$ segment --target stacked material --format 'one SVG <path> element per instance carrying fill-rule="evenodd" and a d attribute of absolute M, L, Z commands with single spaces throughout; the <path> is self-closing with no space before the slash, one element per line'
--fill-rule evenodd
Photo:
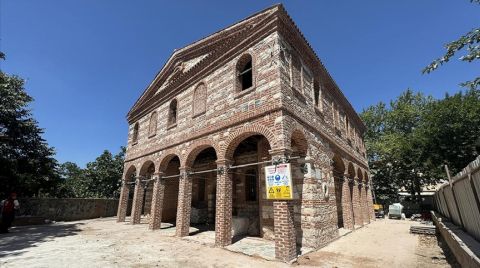
<path fill-rule="evenodd" d="M 435 235 L 436 233 L 436 226 L 432 225 L 414 225 L 410 227 L 410 233 L 420 234 Z"/>

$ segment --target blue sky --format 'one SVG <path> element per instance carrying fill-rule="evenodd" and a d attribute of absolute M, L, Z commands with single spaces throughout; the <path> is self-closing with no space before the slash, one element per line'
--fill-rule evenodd
<path fill-rule="evenodd" d="M 6 53 L 8 59 L 0 65 L 2 70 L 25 78 L 27 91 L 35 98 L 32 108 L 35 117 L 45 132 L 44 136 L 50 145 L 55 147 L 59 162 L 72 161 L 82 165 L 93 160 L 105 149 L 115 152 L 127 142 L 127 124 L 125 116 L 131 106 L 163 65 L 175 48 L 179 48 L 278 2 L 274 1 L 197 1 L 56 0 L 0 0 L 1 41 L 0 50 Z M 324 1 L 281 1 L 311 44 L 338 84 L 357 111 L 380 101 L 388 102 L 408 87 L 440 98 L 446 93 L 460 90 L 458 83 L 477 76 L 480 65 L 463 63 L 455 61 L 429 75 L 422 75 L 420 70 L 433 59 L 443 54 L 443 45 L 480 24 L 480 5 L 472 4 L 467 0 L 414 0 L 392 1 L 378 0 Z"/>

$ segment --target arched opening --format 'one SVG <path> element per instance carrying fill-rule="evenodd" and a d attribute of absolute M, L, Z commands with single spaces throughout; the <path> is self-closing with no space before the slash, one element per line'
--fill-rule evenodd
<path fill-rule="evenodd" d="M 237 63 L 236 69 L 237 83 L 237 91 L 241 91 L 246 90 L 252 87 L 253 85 L 253 70 L 252 59 L 251 55 L 247 54 L 246 54 L 241 57 Z"/>
<path fill-rule="evenodd" d="M 270 160 L 271 158 L 269 151 L 271 147 L 267 139 L 261 135 L 254 134 L 243 139 L 238 145 L 233 152 L 233 166 L 243 166 L 231 170 L 232 182 L 232 225 L 234 241 L 247 236 L 259 236 L 267 239 L 274 240 L 274 225 L 273 202 L 266 199 L 265 188 L 265 178 L 263 170 L 266 165 L 256 163 Z"/>
<path fill-rule="evenodd" d="M 157 112 L 153 112 L 151 115 L 149 125 L 149 137 L 154 135 L 156 134 L 157 124 Z"/>
<path fill-rule="evenodd" d="M 180 160 L 178 156 L 174 155 L 170 155 L 165 158 L 160 166 L 160 170 L 163 174 L 165 180 L 164 199 L 163 201 L 162 216 L 161 222 L 170 224 L 170 226 L 176 225 L 177 207 L 178 203 L 179 187 L 179 177 L 175 175 L 180 175 Z"/>
<path fill-rule="evenodd" d="M 191 225 L 199 229 L 193 234 L 205 231 L 213 231 L 215 227 L 216 197 L 216 178 L 217 174 L 215 170 L 217 166 L 216 164 L 217 156 L 215 149 L 212 147 L 207 147 L 198 152 L 192 164 L 191 168 L 194 174 L 192 175 L 192 197 L 190 221 Z"/>
<path fill-rule="evenodd" d="M 143 164 L 142 168 L 140 170 L 140 176 L 142 181 L 143 179 L 142 185 L 143 189 L 142 190 L 144 191 L 142 203 L 141 214 L 142 215 L 146 216 L 148 220 L 150 214 L 150 210 L 152 201 L 153 191 L 153 181 L 145 181 L 151 179 L 155 171 L 155 166 L 153 162 L 151 161 L 147 161 L 147 162 Z"/>
<path fill-rule="evenodd" d="M 194 116 L 202 114 L 206 112 L 206 111 L 207 89 L 205 83 L 201 83 L 195 88 L 194 92 L 193 107 L 193 114 Z"/>
<path fill-rule="evenodd" d="M 139 127 L 139 123 L 137 123 L 139 122 L 135 123 L 133 130 L 132 137 L 132 142 L 135 143 L 138 141 Z"/>
<path fill-rule="evenodd" d="M 137 171 L 135 167 L 136 166 L 131 165 L 128 169 L 125 176 L 125 182 L 128 187 L 129 187 L 126 211 L 126 216 L 130 216 L 132 211 L 133 200 L 134 192 L 134 188 L 135 184 L 134 183 L 136 179 L 136 175 Z"/>
<path fill-rule="evenodd" d="M 175 99 L 173 100 L 172 100 L 169 106 L 168 122 L 168 126 L 172 126 L 176 124 L 177 122 L 177 100 Z"/>
<path fill-rule="evenodd" d="M 343 208 L 343 187 L 344 181 L 345 167 L 343 161 L 339 155 L 334 155 L 333 160 L 333 172 L 335 189 L 335 193 L 337 213 L 337 224 L 338 228 L 342 228 L 344 227 Z"/>

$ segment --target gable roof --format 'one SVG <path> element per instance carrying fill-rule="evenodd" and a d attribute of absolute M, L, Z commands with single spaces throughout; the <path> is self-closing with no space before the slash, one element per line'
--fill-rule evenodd
<path fill-rule="evenodd" d="M 366 127 L 352 106 L 329 73 L 311 46 L 293 20 L 288 14 L 282 4 L 276 4 L 252 15 L 223 29 L 196 41 L 180 49 L 174 51 L 173 53 L 127 114 L 127 118 L 130 122 L 151 109 L 158 102 L 172 97 L 175 89 L 182 85 L 184 81 L 196 75 L 197 72 L 204 70 L 213 63 L 217 61 L 217 57 L 222 56 L 225 51 L 233 47 L 251 34 L 260 29 L 268 28 L 273 31 L 278 29 L 279 24 L 284 25 L 283 29 L 292 33 L 289 37 L 295 39 L 295 44 L 306 47 L 302 51 L 306 52 L 313 63 L 312 66 L 316 68 L 321 77 L 321 82 L 332 95 L 344 108 L 359 128 L 362 133 L 366 130 Z"/>
<path fill-rule="evenodd" d="M 127 118 L 131 116 L 146 101 L 157 93 L 159 86 L 164 86 L 160 89 L 164 89 L 167 85 L 160 85 L 168 80 L 170 74 L 172 74 L 177 69 L 177 75 L 181 75 L 184 76 L 196 66 L 197 66 L 215 51 L 219 44 L 224 43 L 230 39 L 241 31 L 254 26 L 265 17 L 274 13 L 281 5 L 277 4 L 256 13 L 208 36 L 198 40 L 180 49 L 176 49 L 152 81 L 147 87 L 128 113 Z M 202 56 L 202 59 L 188 69 L 187 70 L 183 69 L 182 64 L 186 62 L 191 61 Z M 170 77 L 174 79 L 179 77 Z M 178 74 L 181 70 L 182 74 Z"/>

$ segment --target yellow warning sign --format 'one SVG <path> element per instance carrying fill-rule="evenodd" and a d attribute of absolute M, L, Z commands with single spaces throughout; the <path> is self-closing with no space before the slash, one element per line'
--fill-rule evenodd
<path fill-rule="evenodd" d="M 269 166 L 265 167 L 267 199 L 288 200 L 293 199 L 292 184 L 290 164 L 281 164 L 274 166 Z"/>
<path fill-rule="evenodd" d="M 269 188 L 268 190 L 267 199 L 292 199 L 291 196 L 290 187 L 288 186 L 274 186 Z"/>

